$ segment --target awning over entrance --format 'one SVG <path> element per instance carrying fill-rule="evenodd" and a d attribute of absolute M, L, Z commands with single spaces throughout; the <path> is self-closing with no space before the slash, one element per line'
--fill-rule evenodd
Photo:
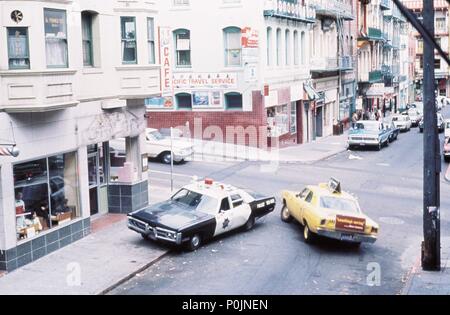
<path fill-rule="evenodd" d="M 308 99 L 311 100 L 315 100 L 320 99 L 320 96 L 311 84 L 307 83 L 304 83 L 304 89 L 308 96 Z"/>

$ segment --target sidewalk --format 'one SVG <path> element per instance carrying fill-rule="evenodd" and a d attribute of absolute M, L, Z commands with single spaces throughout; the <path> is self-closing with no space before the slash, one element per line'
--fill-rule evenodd
<path fill-rule="evenodd" d="M 92 233 L 83 239 L 40 259 L 13 272 L 0 277 L 0 295 L 87 295 L 100 294 L 112 286 L 127 279 L 145 269 L 167 253 L 167 248 L 145 241 L 137 234 L 126 228 L 126 215 L 105 215 L 92 221 Z"/>
<path fill-rule="evenodd" d="M 253 147 L 212 141 L 194 140 L 194 148 L 195 154 L 192 160 L 199 161 L 223 160 L 230 161 L 242 161 L 246 160 L 253 161 L 295 163 L 310 163 L 325 159 L 347 150 L 347 144 L 348 130 L 343 135 L 320 138 L 315 141 L 309 143 L 278 149 L 273 149 L 269 151 Z"/>
<path fill-rule="evenodd" d="M 444 247 L 441 255 L 442 261 L 442 270 L 439 272 L 433 272 L 423 271 L 421 267 L 420 256 L 416 264 L 412 269 L 408 279 L 401 293 L 403 295 L 450 295 L 450 250 Z"/>

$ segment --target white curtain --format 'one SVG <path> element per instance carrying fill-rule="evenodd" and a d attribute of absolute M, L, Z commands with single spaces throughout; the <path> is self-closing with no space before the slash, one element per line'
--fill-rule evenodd
<path fill-rule="evenodd" d="M 63 39 L 46 38 L 46 50 L 47 66 L 60 67 L 67 67 L 67 42 Z"/>

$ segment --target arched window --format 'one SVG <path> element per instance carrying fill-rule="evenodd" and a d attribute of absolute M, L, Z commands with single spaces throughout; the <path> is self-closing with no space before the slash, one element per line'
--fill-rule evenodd
<path fill-rule="evenodd" d="M 282 29 L 278 28 L 276 34 L 276 64 L 277 66 L 281 66 L 281 30 Z"/>
<path fill-rule="evenodd" d="M 294 65 L 299 65 L 299 39 L 298 32 L 296 29 L 293 34 L 293 47 L 294 45 L 293 52 L 294 56 L 293 61 L 294 61 Z"/>
<path fill-rule="evenodd" d="M 191 94 L 187 93 L 179 93 L 175 95 L 176 104 L 178 109 L 189 110 L 193 109 L 192 108 L 192 98 Z"/>
<path fill-rule="evenodd" d="M 226 109 L 237 110 L 241 110 L 243 107 L 243 98 L 241 93 L 235 92 L 224 93 L 225 99 L 225 103 Z"/>
<path fill-rule="evenodd" d="M 228 27 L 223 30 L 224 41 L 225 57 L 225 66 L 232 67 L 241 66 L 242 58 L 241 54 L 242 50 L 241 43 L 241 29 L 237 27 Z"/>
<path fill-rule="evenodd" d="M 191 50 L 190 35 L 190 31 L 186 29 L 178 29 L 173 32 L 174 36 L 175 45 L 176 65 L 178 67 L 191 67 Z"/>
<path fill-rule="evenodd" d="M 266 54 L 267 62 L 267 66 L 271 66 L 273 63 L 272 57 L 273 35 L 272 29 L 273 28 L 269 27 L 267 29 L 267 50 Z"/>

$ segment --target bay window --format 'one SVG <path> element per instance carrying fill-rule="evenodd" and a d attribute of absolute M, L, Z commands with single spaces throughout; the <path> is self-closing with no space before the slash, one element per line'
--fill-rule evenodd
<path fill-rule="evenodd" d="M 28 28 L 24 27 L 13 27 L 7 28 L 8 40 L 8 51 L 9 69 L 29 69 L 30 67 L 29 49 Z"/>
<path fill-rule="evenodd" d="M 53 9 L 44 9 L 44 20 L 46 48 L 46 52 L 47 68 L 53 68 L 57 67 L 64 68 L 68 67 L 68 53 L 67 30 L 66 11 Z"/>
<path fill-rule="evenodd" d="M 136 21 L 135 17 L 121 17 L 121 27 L 122 49 L 122 64 L 137 64 L 137 54 L 136 31 Z"/>

